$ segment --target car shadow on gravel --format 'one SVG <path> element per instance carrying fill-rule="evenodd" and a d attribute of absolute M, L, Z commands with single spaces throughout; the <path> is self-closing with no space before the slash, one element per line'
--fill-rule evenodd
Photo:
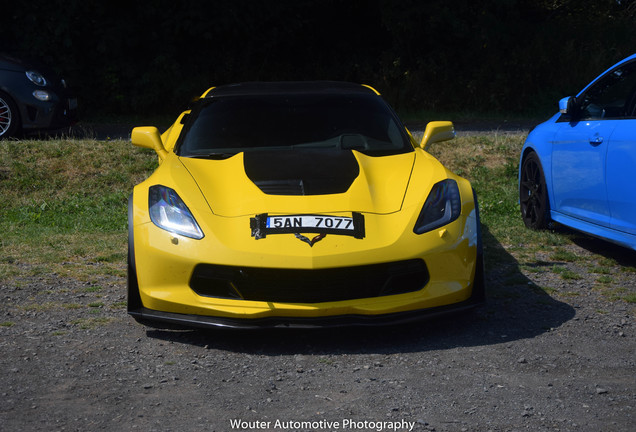
<path fill-rule="evenodd" d="M 575 308 L 553 298 L 523 275 L 515 258 L 502 247 L 484 225 L 483 233 L 486 250 L 486 303 L 469 312 L 410 324 L 384 327 L 321 329 L 279 329 L 252 331 L 220 329 L 216 330 L 175 330 L 147 329 L 147 336 L 168 342 L 195 345 L 202 347 L 256 355 L 267 355 L 271 356 L 297 354 L 317 355 L 348 354 L 385 354 L 429 351 L 507 343 L 512 341 L 536 337 L 561 325 L 574 317 Z"/>
<path fill-rule="evenodd" d="M 594 237 L 585 233 L 580 232 L 555 222 L 552 222 L 550 228 L 551 231 L 560 235 L 566 236 L 577 246 L 594 255 L 608 259 L 614 262 L 621 267 L 631 267 L 636 269 L 636 250 L 631 249 L 611 242 L 601 238 Z"/>
<path fill-rule="evenodd" d="M 622 267 L 631 267 L 636 269 L 636 251 L 622 246 L 611 243 L 605 240 L 587 236 L 577 233 L 573 233 L 572 240 L 576 245 L 596 255 L 602 256 L 615 262 Z"/>

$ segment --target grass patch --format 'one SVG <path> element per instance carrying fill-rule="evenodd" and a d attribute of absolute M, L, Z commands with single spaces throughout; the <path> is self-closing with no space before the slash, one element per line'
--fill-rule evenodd
<path fill-rule="evenodd" d="M 96 257 L 96 261 L 99 262 L 109 263 L 118 262 L 124 261 L 126 258 L 126 253 L 120 252 L 115 252 L 117 253 L 112 253 L 108 255 L 101 255 Z"/>
<path fill-rule="evenodd" d="M 105 275 L 125 276 L 127 208 L 127 200 L 133 186 L 149 176 L 157 165 L 156 155 L 151 151 L 137 148 L 123 140 L 108 141 L 61 139 L 44 141 L 0 141 L 0 197 L 6 205 L 0 208 L 0 227 L 4 235 L 0 243 L 0 278 L 13 278 L 28 274 L 56 274 L 86 281 Z M 487 265 L 505 260 L 508 253 L 498 244 L 506 246 L 532 243 L 538 245 L 551 244 L 550 233 L 538 233 L 526 229 L 520 219 L 516 193 L 518 154 L 526 135 L 519 134 L 488 134 L 459 137 L 453 141 L 432 145 L 429 151 L 450 169 L 468 178 L 478 193 L 482 221 L 496 241 L 486 240 L 490 248 Z"/>
<path fill-rule="evenodd" d="M 614 267 L 618 265 L 618 264 L 615 259 L 607 257 L 600 257 L 598 260 L 598 265 L 602 267 Z"/>
<path fill-rule="evenodd" d="M 93 317 L 89 318 L 83 318 L 72 321 L 71 324 L 78 326 L 80 329 L 89 330 L 104 326 L 108 324 L 113 321 L 113 318 L 105 317 Z"/>
<path fill-rule="evenodd" d="M 577 280 L 582 279 L 582 277 L 579 273 L 558 265 L 555 265 L 552 267 L 552 271 L 557 274 L 560 275 L 561 278 L 565 280 Z"/>
<path fill-rule="evenodd" d="M 606 275 L 611 274 L 611 270 L 609 267 L 603 266 L 594 266 L 589 269 L 589 271 L 592 273 L 601 274 Z"/>
<path fill-rule="evenodd" d="M 158 166 L 155 152 L 137 148 L 123 140 L 108 141 L 60 139 L 43 141 L 29 140 L 0 142 L 0 197 L 5 205 L 0 210 L 0 227 L 4 235 L 0 243 L 0 277 L 7 278 L 37 272 L 44 274 L 52 273 L 89 281 L 93 275 L 125 276 L 127 208 L 127 199 L 134 185 L 146 178 Z M 538 246 L 552 243 L 549 232 L 534 232 L 526 229 L 520 219 L 516 192 L 518 156 L 526 134 L 493 133 L 476 136 L 463 136 L 449 142 L 435 144 L 428 150 L 450 169 L 468 178 L 478 193 L 482 221 L 497 241 L 490 246 L 500 243 L 505 246 L 532 243 Z M 499 259 L 495 250 L 491 251 L 495 263 L 507 255 L 503 248 Z"/>
<path fill-rule="evenodd" d="M 478 196 L 482 224 L 492 236 L 492 242 L 485 236 L 485 244 L 488 249 L 487 260 L 497 265 L 510 251 L 518 250 L 520 255 L 526 256 L 533 251 L 563 246 L 570 243 L 569 237 L 548 230 L 536 231 L 527 229 L 521 219 L 518 201 L 518 168 L 520 152 L 526 137 L 526 133 L 501 133 L 493 132 L 474 136 L 461 136 L 451 141 L 434 144 L 427 150 L 441 161 L 450 170 L 470 180 Z M 500 253 L 491 249 L 499 244 L 503 245 L 505 249 Z"/>
<path fill-rule="evenodd" d="M 501 134 L 493 133 L 476 136 L 461 136 L 452 141 L 433 144 L 428 151 L 441 161 L 450 170 L 470 180 L 477 193 L 480 206 L 480 214 L 482 222 L 499 241 L 502 245 L 511 245 L 519 243 L 519 239 L 523 239 L 529 232 L 522 223 L 519 213 L 517 186 L 517 172 L 519 153 L 525 139 L 525 134 Z"/>
<path fill-rule="evenodd" d="M 558 248 L 549 256 L 552 260 L 564 262 L 574 262 L 582 259 L 574 253 L 566 250 L 562 248 Z"/>
<path fill-rule="evenodd" d="M 56 305 L 58 304 L 51 302 L 47 302 L 43 303 L 33 303 L 19 307 L 21 309 L 25 311 L 36 312 L 40 312 L 48 310 L 53 309 L 58 306 Z"/>
<path fill-rule="evenodd" d="M 613 282 L 613 278 L 610 276 L 606 275 L 602 275 L 597 278 L 596 281 L 603 284 L 608 284 Z"/>
<path fill-rule="evenodd" d="M 148 176 L 156 166 L 157 158 L 152 151 L 139 149 L 124 140 L 108 141 L 60 139 L 48 140 L 0 141 L 0 195 L 3 205 L 0 209 L 0 225 L 3 235 L 0 246 L 0 278 L 13 278 L 26 274 L 57 274 L 83 279 L 93 274 L 123 274 L 125 269 L 127 212 L 127 200 L 133 186 Z"/>

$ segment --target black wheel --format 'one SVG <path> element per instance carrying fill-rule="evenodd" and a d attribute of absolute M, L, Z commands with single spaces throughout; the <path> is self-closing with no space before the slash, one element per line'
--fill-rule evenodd
<path fill-rule="evenodd" d="M 136 269 L 134 259 L 134 252 L 132 248 L 132 239 L 129 239 L 128 255 L 127 264 L 127 276 L 128 302 L 127 306 L 129 311 L 135 310 L 143 307 L 141 300 L 137 278 Z"/>
<path fill-rule="evenodd" d="M 524 159 L 522 163 L 519 190 L 521 213 L 524 224 L 528 227 L 534 229 L 542 229 L 547 227 L 550 221 L 548 197 L 544 174 L 540 161 L 536 153 L 530 152 Z"/>
<path fill-rule="evenodd" d="M 18 134 L 20 127 L 20 119 L 17 107 L 10 97 L 5 92 L 0 92 L 0 139 L 15 136 Z"/>

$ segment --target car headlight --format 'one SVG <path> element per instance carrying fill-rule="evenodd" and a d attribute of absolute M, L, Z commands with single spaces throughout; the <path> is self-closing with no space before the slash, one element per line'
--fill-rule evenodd
<path fill-rule="evenodd" d="M 49 101 L 51 98 L 50 94 L 46 91 L 42 90 L 36 90 L 33 92 L 33 96 L 37 99 L 41 101 Z"/>
<path fill-rule="evenodd" d="M 39 86 L 46 86 L 47 82 L 44 76 L 38 72 L 34 71 L 25 71 L 26 75 L 29 80 L 35 84 Z"/>
<path fill-rule="evenodd" d="M 158 227 L 173 233 L 178 234 L 195 239 L 202 239 L 204 235 L 189 209 L 178 195 L 173 189 L 160 185 L 156 185 L 149 188 L 149 211 L 152 222 Z"/>
<path fill-rule="evenodd" d="M 435 184 L 428 196 L 416 223 L 414 230 L 415 234 L 421 234 L 451 223 L 458 218 L 461 212 L 461 201 L 458 186 L 455 180 L 450 179 L 446 179 Z"/>

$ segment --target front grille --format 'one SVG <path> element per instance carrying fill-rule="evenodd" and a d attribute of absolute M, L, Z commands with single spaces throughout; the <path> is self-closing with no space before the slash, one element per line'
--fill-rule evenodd
<path fill-rule="evenodd" d="M 369 298 L 412 292 L 422 289 L 429 282 L 429 274 L 424 261 L 417 259 L 403 261 L 352 267 L 310 270 L 292 269 L 277 269 L 200 264 L 196 266 L 190 281 L 190 286 L 198 295 L 210 297 L 276 302 L 297 303 L 312 303 Z"/>

